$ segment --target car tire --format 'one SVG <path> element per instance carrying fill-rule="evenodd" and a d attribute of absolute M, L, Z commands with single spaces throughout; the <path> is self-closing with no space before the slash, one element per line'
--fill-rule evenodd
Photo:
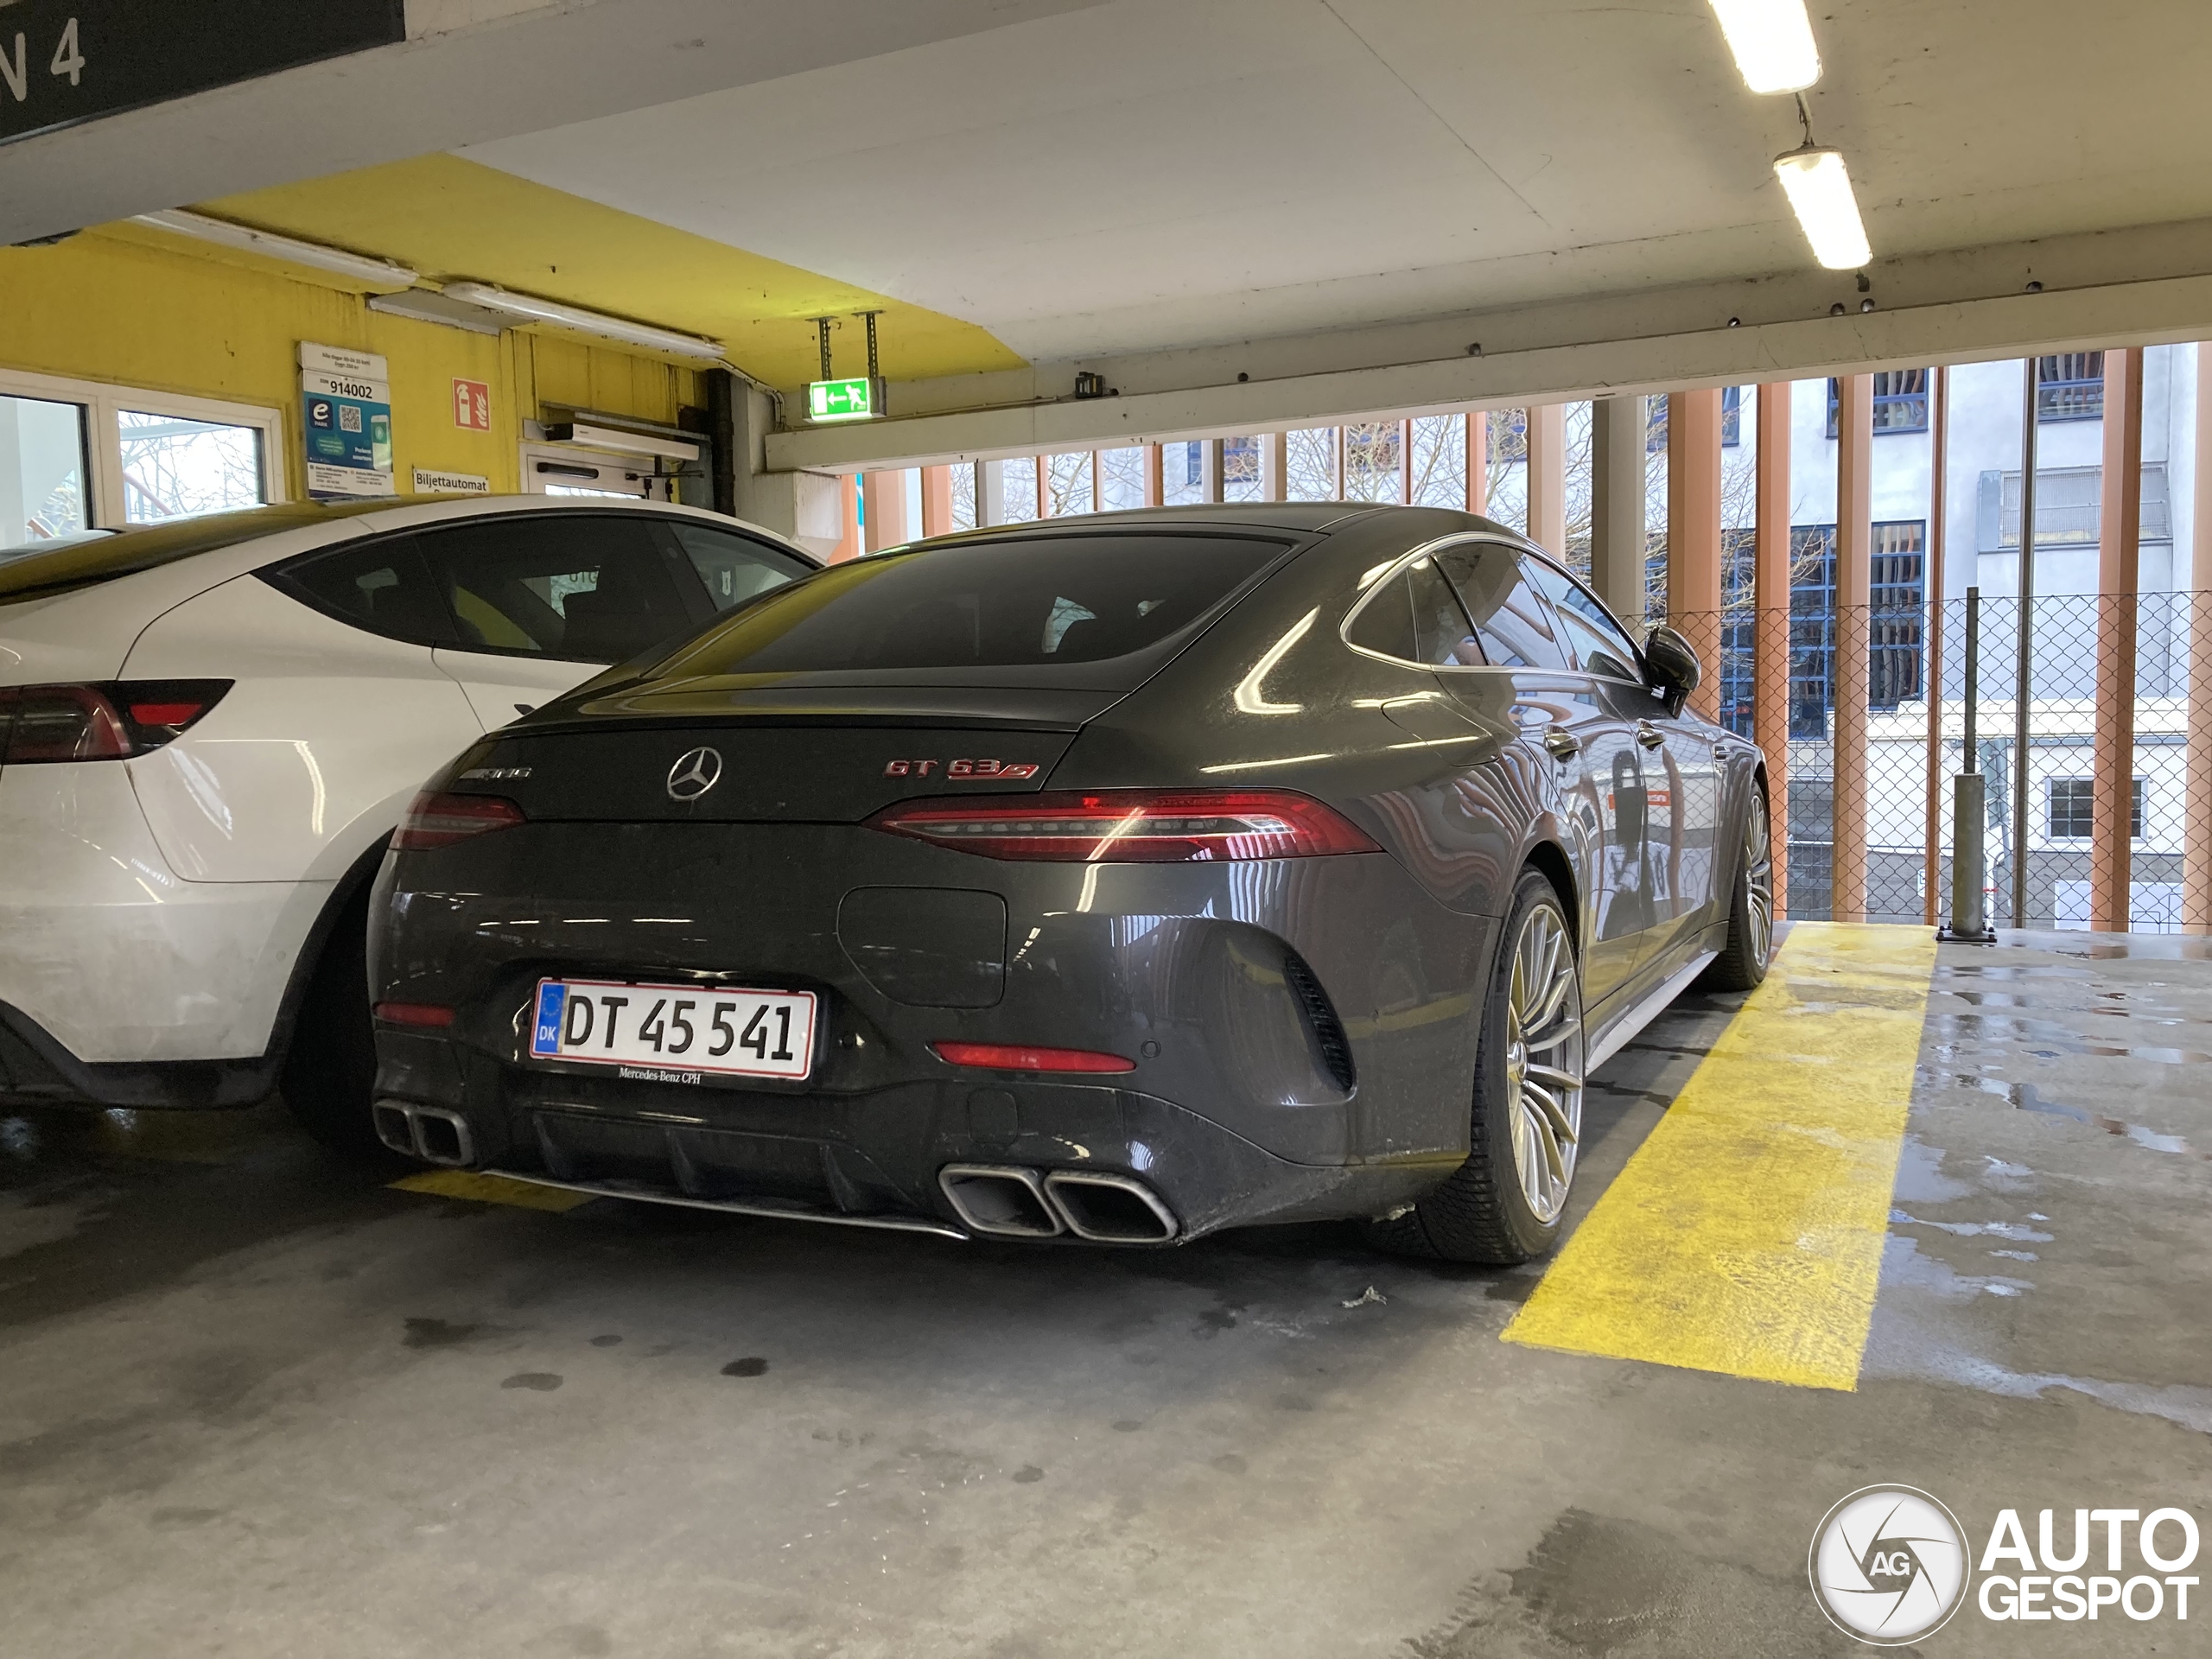
<path fill-rule="evenodd" d="M 1468 1158 L 1446 1182 L 1396 1217 L 1368 1224 L 1370 1239 L 1383 1249 L 1459 1262 L 1513 1266 L 1546 1253 L 1558 1238 L 1581 1128 L 1582 1055 L 1580 980 L 1575 929 L 1557 892 L 1541 872 L 1523 870 L 1509 910 L 1485 1003 L 1476 1059 Z"/>
<path fill-rule="evenodd" d="M 369 887 L 365 884 L 343 906 L 324 944 L 296 1014 L 279 1086 L 287 1107 L 312 1136 L 346 1160 L 382 1168 L 397 1166 L 402 1161 L 377 1139 L 371 1111 L 376 1067 L 365 961 Z"/>
<path fill-rule="evenodd" d="M 1753 990 L 1764 982 L 1772 957 L 1774 922 L 1773 863 L 1769 814 L 1764 788 L 1754 781 L 1745 811 L 1745 827 L 1732 891 L 1726 942 L 1719 954 L 1699 978 L 1698 988 L 1729 992 Z"/>

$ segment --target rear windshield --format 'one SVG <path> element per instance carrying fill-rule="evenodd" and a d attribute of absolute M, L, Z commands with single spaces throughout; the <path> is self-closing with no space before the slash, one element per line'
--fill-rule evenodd
<path fill-rule="evenodd" d="M 64 547 L 31 554 L 0 564 L 0 604 L 45 596 L 147 570 L 212 550 L 364 512 L 388 509 L 395 504 L 388 499 L 338 505 L 291 504 L 207 515 L 78 540 Z"/>
<path fill-rule="evenodd" d="M 1006 536 L 947 543 L 838 565 L 758 600 L 658 667 L 659 677 L 849 673 L 1073 669 L 1167 647 L 1288 550 L 1286 542 L 1230 536 L 1129 531 L 1117 533 Z"/>

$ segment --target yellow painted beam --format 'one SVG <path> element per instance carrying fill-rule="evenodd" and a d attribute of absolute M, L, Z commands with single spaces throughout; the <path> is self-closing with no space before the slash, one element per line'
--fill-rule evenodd
<path fill-rule="evenodd" d="M 469 1171 L 447 1169 L 427 1171 L 391 1183 L 393 1189 L 479 1202 L 563 1213 L 593 1200 L 592 1196 Z"/>
<path fill-rule="evenodd" d="M 197 204 L 199 210 L 267 230 L 404 262 L 432 280 L 476 280 L 715 339 L 745 371 L 775 386 L 796 386 L 818 374 L 817 315 L 843 318 L 836 341 L 838 373 L 864 372 L 864 332 L 849 314 L 877 308 L 885 375 L 894 381 L 1020 368 L 1022 359 L 980 326 L 449 155 L 434 155 Z"/>
<path fill-rule="evenodd" d="M 1566 1243 L 1503 1339 L 1529 1345 L 1662 1363 L 1802 1386 L 1854 1390 L 1872 1313 L 1935 957 L 1934 936 L 1923 928 L 1796 923 L 1768 977 L 1716 1042 L 1662 1120 Z"/>

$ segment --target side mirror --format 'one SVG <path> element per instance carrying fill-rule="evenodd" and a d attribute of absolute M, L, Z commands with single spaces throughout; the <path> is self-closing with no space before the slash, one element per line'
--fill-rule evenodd
<path fill-rule="evenodd" d="M 1695 690 L 1702 679 L 1702 665 L 1694 648 L 1678 631 L 1663 625 L 1653 628 L 1644 643 L 1643 651 L 1649 683 L 1662 696 L 1670 715 L 1678 714 L 1690 693 Z"/>

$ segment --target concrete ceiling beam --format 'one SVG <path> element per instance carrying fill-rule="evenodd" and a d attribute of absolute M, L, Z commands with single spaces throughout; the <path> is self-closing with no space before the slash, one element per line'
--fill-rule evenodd
<path fill-rule="evenodd" d="M 2103 346 L 2169 343 L 2212 337 L 2211 220 L 1894 260 L 1872 268 L 1870 292 L 1861 295 L 1852 276 L 1815 272 L 1468 315 L 1437 321 L 891 386 L 893 418 L 878 423 L 773 433 L 766 438 L 768 467 L 830 471 L 949 462 L 1276 429 L 1369 417 L 1799 378 Z M 1077 366 L 1103 372 L 1119 397 L 1077 400 L 1068 395 Z"/>
<path fill-rule="evenodd" d="M 797 6 L 783 0 L 410 0 L 406 42 L 333 59 L 0 145 L 0 245 L 52 236 L 133 215 L 535 131 L 549 124 L 607 116 L 874 58 L 887 53 L 1090 8 L 1106 0 L 812 0 Z"/>

